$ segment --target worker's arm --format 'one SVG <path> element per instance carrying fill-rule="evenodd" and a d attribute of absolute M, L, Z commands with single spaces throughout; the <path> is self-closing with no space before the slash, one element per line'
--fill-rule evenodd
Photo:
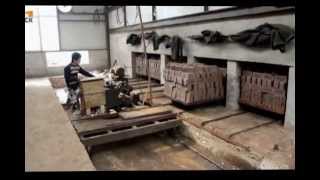
<path fill-rule="evenodd" d="M 93 75 L 80 67 L 79 72 L 85 76 L 90 77 L 94 77 L 94 75 Z"/>

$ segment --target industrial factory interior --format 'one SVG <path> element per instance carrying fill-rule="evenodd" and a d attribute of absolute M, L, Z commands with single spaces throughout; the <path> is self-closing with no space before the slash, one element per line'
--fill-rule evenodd
<path fill-rule="evenodd" d="M 25 5 L 25 172 L 52 171 L 185 171 L 204 170 L 208 171 L 231 170 L 295 170 L 295 6 L 255 6 L 251 7 L 233 6 L 135 6 Z"/>

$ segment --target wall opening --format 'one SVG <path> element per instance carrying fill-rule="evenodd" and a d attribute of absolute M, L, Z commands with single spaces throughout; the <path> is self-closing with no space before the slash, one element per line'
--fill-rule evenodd
<path fill-rule="evenodd" d="M 62 67 L 68 65 L 71 61 L 72 53 L 76 51 L 58 51 L 60 52 L 47 52 L 46 55 L 47 67 Z M 77 52 L 81 54 L 81 58 L 80 65 L 81 65 L 89 64 L 89 55 L 88 51 L 77 51 Z"/>
<path fill-rule="evenodd" d="M 132 52 L 132 59 L 133 73 L 133 77 L 136 77 L 146 79 L 148 78 L 147 71 L 147 63 L 144 58 L 144 53 L 136 52 Z M 151 79 L 156 80 L 154 81 L 160 82 L 161 78 L 161 71 L 160 67 L 161 63 L 160 64 L 161 55 L 159 54 L 147 53 L 147 59 L 149 62 L 149 67 Z"/>
<path fill-rule="evenodd" d="M 210 58 L 198 57 L 194 57 L 196 63 L 199 63 L 207 65 L 213 65 L 218 66 L 219 70 L 223 73 L 223 80 L 224 94 L 226 94 L 227 75 L 227 60 L 222 59 Z M 222 105 L 226 106 L 226 98 L 223 99 L 223 100 L 218 103 Z"/>
<path fill-rule="evenodd" d="M 241 108 L 266 116 L 271 117 L 274 119 L 279 120 L 283 123 L 284 118 L 285 114 L 286 104 L 287 89 L 288 79 L 288 72 L 289 68 L 286 66 L 275 65 L 259 63 L 250 63 L 244 62 L 240 64 L 241 69 L 240 84 L 240 96 L 239 103 Z"/>

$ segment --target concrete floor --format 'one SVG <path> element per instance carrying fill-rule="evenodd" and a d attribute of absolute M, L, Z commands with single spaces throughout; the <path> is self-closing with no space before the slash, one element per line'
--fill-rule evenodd
<path fill-rule="evenodd" d="M 49 82 L 45 77 L 44 79 L 29 79 L 25 81 L 25 171 L 90 171 L 95 169 L 84 147 L 81 143 L 67 116 L 55 95 L 54 91 Z"/>
<path fill-rule="evenodd" d="M 215 165 L 202 157 L 200 155 L 189 149 L 174 139 L 166 135 L 160 136 L 159 134 L 156 134 L 134 139 L 106 145 L 98 146 L 93 149 L 91 158 L 97 170 L 218 170 L 219 168 Z"/>

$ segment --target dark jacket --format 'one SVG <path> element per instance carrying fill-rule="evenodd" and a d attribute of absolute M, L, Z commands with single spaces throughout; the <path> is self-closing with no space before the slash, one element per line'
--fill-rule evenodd
<path fill-rule="evenodd" d="M 278 50 L 278 48 L 281 52 L 285 52 L 285 48 L 288 43 L 293 39 L 294 39 L 294 31 L 289 27 L 284 25 L 276 24 L 271 24 L 265 23 L 253 29 L 246 30 L 234 35 L 230 36 L 233 41 L 238 42 L 247 46 L 252 47 L 257 47 L 270 48 L 270 47 L 274 50 Z"/>
<path fill-rule="evenodd" d="M 139 45 L 141 42 L 141 35 L 134 34 L 130 34 L 127 38 L 126 43 L 128 44 L 135 45 Z"/>
<path fill-rule="evenodd" d="M 191 39 L 196 40 L 203 43 L 209 44 L 213 44 L 223 42 L 227 40 L 228 38 L 229 37 L 222 34 L 218 31 L 215 31 L 205 30 L 200 33 L 203 35 L 193 35 L 188 37 Z"/>
<path fill-rule="evenodd" d="M 183 40 L 178 36 L 173 36 L 170 40 L 170 42 L 166 44 L 166 48 L 171 48 L 171 54 L 172 52 L 171 58 L 174 60 L 179 60 L 183 55 Z"/>
<path fill-rule="evenodd" d="M 161 43 L 166 43 L 170 41 L 170 37 L 167 35 L 162 35 L 160 36 L 154 31 L 150 32 L 144 34 L 144 38 L 147 40 L 151 40 L 153 44 L 153 48 L 154 50 L 158 50 Z"/>
<path fill-rule="evenodd" d="M 75 65 L 71 63 L 69 65 L 64 68 L 64 76 L 67 87 L 75 90 L 76 89 L 79 87 L 80 81 L 78 77 L 78 73 L 80 73 L 85 76 L 89 77 L 93 77 L 95 76 L 80 67 L 79 65 Z"/>

